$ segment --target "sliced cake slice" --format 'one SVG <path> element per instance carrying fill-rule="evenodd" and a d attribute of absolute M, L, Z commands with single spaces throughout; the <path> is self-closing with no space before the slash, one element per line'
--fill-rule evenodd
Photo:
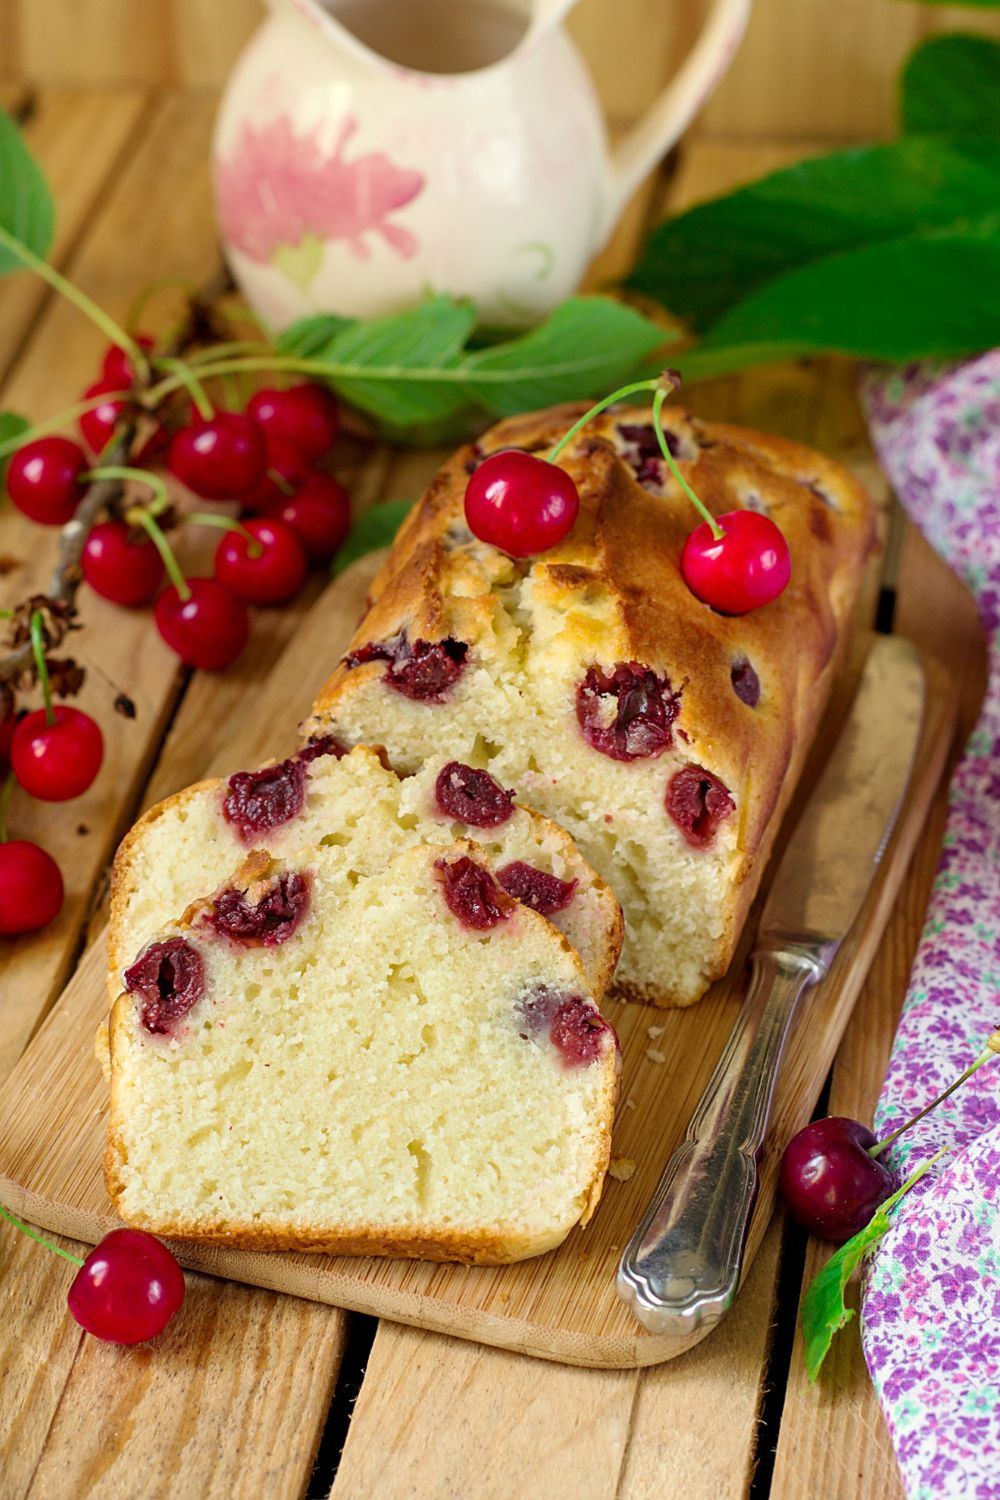
<path fill-rule="evenodd" d="M 110 1022 L 111 1098 L 106 1177 L 115 1206 L 126 1222 L 160 1234 L 242 1246 L 499 1263 L 538 1254 L 559 1244 L 575 1224 L 587 1221 L 599 1198 L 609 1153 L 619 1065 L 617 1038 L 597 1007 L 589 980 L 570 942 L 549 921 L 502 890 L 485 850 L 466 840 L 404 849 L 375 872 L 345 861 L 337 846 L 318 846 L 282 860 L 254 852 L 229 883 L 157 934 L 129 964 Z"/>
<path fill-rule="evenodd" d="M 600 997 L 611 980 L 621 947 L 623 924 L 618 898 L 579 853 L 571 838 L 555 822 L 515 804 L 512 794 L 485 771 L 440 755 L 429 758 L 416 775 L 401 779 L 384 762 L 380 752 L 361 745 L 343 756 L 333 740 L 309 743 L 286 761 L 192 786 L 148 810 L 122 842 L 114 864 L 109 935 L 109 990 L 112 1003 L 122 988 L 122 973 L 143 940 L 221 882 L 251 849 L 262 848 L 278 856 L 320 842 L 328 849 L 330 865 L 367 874 L 380 870 L 394 853 L 426 841 L 445 842 L 466 835 L 476 838 L 496 866 L 499 881 L 510 893 L 556 923 L 580 954 L 594 993 Z"/>

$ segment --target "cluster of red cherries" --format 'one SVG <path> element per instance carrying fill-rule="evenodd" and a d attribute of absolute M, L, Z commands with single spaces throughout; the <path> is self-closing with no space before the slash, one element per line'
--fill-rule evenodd
<path fill-rule="evenodd" d="M 334 445 L 340 421 L 336 400 L 326 388 L 308 382 L 285 389 L 258 389 L 244 410 L 199 414 L 169 437 L 159 420 L 139 448 L 134 463 L 152 466 L 164 458 L 171 476 L 201 500 L 236 502 L 243 516 L 238 522 L 218 513 L 192 518 L 225 529 L 216 551 L 212 576 L 184 577 L 158 519 L 164 505 L 135 506 L 97 522 L 87 535 L 81 559 L 82 578 L 97 594 L 121 606 L 137 608 L 154 601 L 154 622 L 161 637 L 187 665 L 204 669 L 224 669 L 241 653 L 249 634 L 248 605 L 279 605 L 289 602 L 304 584 L 311 565 L 328 562 L 343 542 L 350 525 L 350 499 L 344 487 L 318 465 Z M 106 394 L 107 399 L 85 411 L 78 421 L 85 447 L 66 436 L 43 436 L 25 442 L 11 457 L 5 485 L 13 504 L 35 523 L 61 527 L 73 519 L 86 487 L 102 477 L 143 479 L 147 469 L 101 469 L 101 457 L 117 434 L 135 376 L 127 351 L 113 344 L 106 352 L 100 379 L 84 393 L 85 402 Z M 14 783 L 39 800 L 61 802 L 80 796 L 91 786 L 102 764 L 104 748 L 100 726 L 85 711 L 51 699 L 40 613 L 33 622 L 36 671 L 46 706 L 19 717 L 11 696 L 0 702 L 0 773 L 9 770 L 3 813 Z M 36 931 L 57 916 L 64 898 L 63 879 L 56 863 L 38 844 L 6 838 L 5 816 L 0 816 L 0 937 Z M 148 352 L 154 341 L 141 335 L 138 342 Z M 153 492 L 163 484 L 148 474 Z"/>

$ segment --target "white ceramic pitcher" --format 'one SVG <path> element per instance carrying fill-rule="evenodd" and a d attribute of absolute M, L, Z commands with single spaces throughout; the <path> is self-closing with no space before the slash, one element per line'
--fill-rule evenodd
<path fill-rule="evenodd" d="M 601 113 L 587 72 L 560 22 L 575 0 L 268 0 L 270 15 L 240 58 L 223 97 L 213 147 L 217 210 L 225 250 L 238 284 L 263 320 L 277 329 L 312 311 L 365 317 L 403 309 L 432 290 L 470 297 L 486 323 L 522 326 L 538 319 L 575 290 L 590 257 L 604 244 L 634 188 L 677 138 L 717 83 L 741 39 L 752 0 L 713 0 L 699 39 L 673 80 L 617 148 L 609 153 Z M 614 24 L 615 0 L 606 0 L 609 25 Z"/>

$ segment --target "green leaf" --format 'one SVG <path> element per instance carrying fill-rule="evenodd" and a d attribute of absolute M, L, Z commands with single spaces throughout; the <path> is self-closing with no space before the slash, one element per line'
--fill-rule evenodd
<path fill-rule="evenodd" d="M 1000 8 L 1000 0 L 918 0 L 918 3 L 936 6 L 959 5 L 965 8 Z"/>
<path fill-rule="evenodd" d="M 914 50 L 907 62 L 901 78 L 901 129 L 907 133 L 948 133 L 973 137 L 1000 136 L 1000 43 L 983 37 L 956 34 L 930 38 Z"/>
<path fill-rule="evenodd" d="M 394 500 L 380 503 L 366 510 L 355 523 L 346 541 L 336 556 L 331 569 L 332 576 L 337 577 L 360 558 L 391 543 L 404 519 L 414 502 L 409 500 Z"/>
<path fill-rule="evenodd" d="M 590 296 L 568 299 L 541 326 L 519 337 L 469 355 L 463 363 L 465 389 L 469 397 L 495 415 L 508 415 L 559 402 L 605 393 L 624 382 L 653 351 L 661 348 L 677 335 L 655 324 L 627 305 L 605 298 Z"/>
<path fill-rule="evenodd" d="M 54 204 L 43 174 L 25 145 L 19 129 L 7 114 L 0 110 L 0 276 L 23 268 L 23 262 L 4 240 L 6 236 L 26 245 L 35 255 L 44 258 L 51 245 L 54 229 Z"/>
<path fill-rule="evenodd" d="M 693 380 L 809 353 L 834 353 L 896 361 L 973 353 L 1000 343 L 1000 206 L 995 213 L 963 225 L 863 247 L 845 254 L 830 256 L 779 277 L 759 288 L 720 319 L 698 346 L 676 361 L 685 379 Z"/>
<path fill-rule="evenodd" d="M 839 1248 L 826 1263 L 807 1288 L 802 1301 L 801 1323 L 805 1346 L 806 1367 L 810 1381 L 815 1381 L 836 1333 L 855 1317 L 854 1310 L 847 1307 L 845 1300 L 846 1289 L 865 1254 L 877 1245 L 891 1225 L 888 1215 L 880 1208 L 866 1227 Z"/>
<path fill-rule="evenodd" d="M 839 151 L 770 175 L 749 186 L 688 211 L 657 229 L 628 283 L 703 329 L 711 327 L 729 310 L 778 277 L 828 258 L 887 243 L 902 243 L 937 229 L 961 230 L 966 220 L 994 212 L 1000 202 L 1000 141 L 951 141 L 938 137 L 908 137 L 892 144 Z"/>
<path fill-rule="evenodd" d="M 31 425 L 27 419 L 19 414 L 11 411 L 0 411 L 0 446 L 30 431 Z M 10 455 L 0 457 L 0 488 L 5 484 L 7 467 L 9 462 Z"/>
<path fill-rule="evenodd" d="M 285 328 L 275 339 L 274 346 L 280 353 L 309 358 L 323 353 L 334 339 L 346 329 L 354 326 L 356 320 L 332 314 L 319 314 L 300 319 Z"/>
<path fill-rule="evenodd" d="M 331 381 L 347 401 L 375 417 L 401 427 L 443 420 L 466 403 L 459 385 L 434 378 L 440 371 L 455 370 L 476 319 L 472 304 L 456 302 L 444 294 L 431 297 L 410 312 L 358 323 L 339 332 L 317 357 L 338 365 L 356 366 L 372 375 L 334 375 Z"/>

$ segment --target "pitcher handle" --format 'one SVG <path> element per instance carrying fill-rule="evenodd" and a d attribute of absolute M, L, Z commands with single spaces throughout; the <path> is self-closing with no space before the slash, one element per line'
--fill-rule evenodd
<path fill-rule="evenodd" d="M 725 73 L 740 43 L 750 16 L 752 0 L 714 0 L 701 33 L 687 58 L 645 114 L 612 152 L 605 217 L 600 238 L 601 246 L 606 242 L 633 192 L 646 175 L 677 141 Z"/>

